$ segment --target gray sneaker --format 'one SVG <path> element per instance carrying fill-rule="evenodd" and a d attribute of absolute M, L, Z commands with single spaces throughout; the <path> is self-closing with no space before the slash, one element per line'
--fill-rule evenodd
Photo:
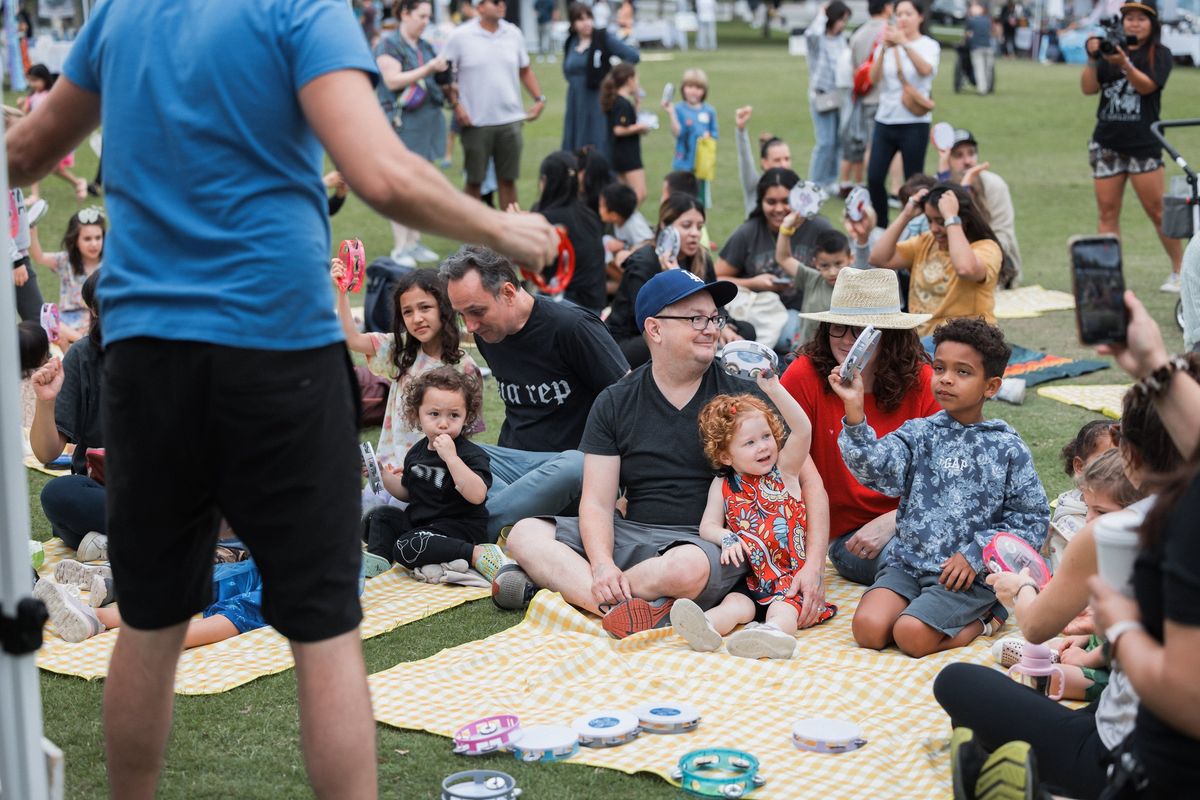
<path fill-rule="evenodd" d="M 527 607 L 533 596 L 538 590 L 521 567 L 515 563 L 507 563 L 497 571 L 492 583 L 492 600 L 500 608 L 508 610 L 521 610 Z"/>
<path fill-rule="evenodd" d="M 85 564 L 73 559 L 65 559 L 56 564 L 53 573 L 54 580 L 60 584 L 77 586 L 85 588 L 91 587 L 93 575 L 111 579 L 112 575 L 111 567 L 107 565 L 95 565 Z"/>
<path fill-rule="evenodd" d="M 107 548 L 108 540 L 107 536 L 98 532 L 89 532 L 84 536 L 79 545 L 76 552 L 79 562 L 109 561 Z"/>
<path fill-rule="evenodd" d="M 727 650 L 731 655 L 753 659 L 765 658 L 776 659 L 791 659 L 794 653 L 796 644 L 796 638 L 768 625 L 756 625 L 752 623 L 743 629 L 732 634 L 726 641 Z"/>
<path fill-rule="evenodd" d="M 434 251 L 419 242 L 408 247 L 408 254 L 418 262 L 434 262 L 440 260 L 440 256 Z"/>
<path fill-rule="evenodd" d="M 69 643 L 77 643 L 102 633 L 105 629 L 93 609 L 82 602 L 73 587 L 63 586 L 43 578 L 34 586 L 34 596 L 45 604 L 51 621 L 60 637 Z"/>

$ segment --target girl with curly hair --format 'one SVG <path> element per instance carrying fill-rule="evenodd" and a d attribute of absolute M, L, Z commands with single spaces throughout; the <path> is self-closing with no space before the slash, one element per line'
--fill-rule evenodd
<path fill-rule="evenodd" d="M 846 467 L 837 444 L 845 411 L 826 379 L 835 366 L 843 362 L 864 326 L 872 325 L 882 332 L 877 351 L 862 369 L 866 419 L 881 437 L 910 419 L 928 416 L 941 410 L 930 389 L 931 364 L 915 330 L 929 315 L 901 313 L 898 279 L 892 270 L 844 268 L 839 272 L 831 300 L 831 311 L 801 314 L 820 323 L 815 336 L 803 345 L 781 379 L 782 385 L 802 407 L 812 423 L 814 433 L 810 456 L 823 479 L 829 499 L 830 539 L 828 551 L 831 561 L 842 576 L 867 586 L 873 581 L 880 559 L 895 532 L 895 516 L 899 501 L 861 486 Z"/>

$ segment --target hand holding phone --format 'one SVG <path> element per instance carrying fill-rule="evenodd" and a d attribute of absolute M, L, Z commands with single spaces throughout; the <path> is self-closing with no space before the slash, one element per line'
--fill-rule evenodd
<path fill-rule="evenodd" d="M 1121 344 L 1126 340 L 1128 314 L 1124 299 L 1125 290 L 1119 238 L 1113 234 L 1098 234 L 1072 237 L 1069 241 L 1077 326 L 1080 340 L 1084 345 Z"/>

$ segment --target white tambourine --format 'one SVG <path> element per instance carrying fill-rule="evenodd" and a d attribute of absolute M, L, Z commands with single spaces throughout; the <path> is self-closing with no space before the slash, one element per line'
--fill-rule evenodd
<path fill-rule="evenodd" d="M 826 198 L 824 191 L 815 185 L 807 181 L 800 181 L 790 190 L 788 203 L 791 211 L 801 214 L 804 218 L 810 218 L 815 216 L 819 213 L 821 206 Z"/>
<path fill-rule="evenodd" d="M 860 372 L 873 355 L 881 338 L 881 332 L 871 325 L 867 325 L 856 339 L 841 366 L 840 372 L 842 385 L 848 385 L 852 383 L 856 374 Z"/>
<path fill-rule="evenodd" d="M 662 104 L 670 104 L 673 100 L 675 92 L 675 86 L 669 82 L 664 85 L 662 96 Z"/>
<path fill-rule="evenodd" d="M 792 739 L 797 748 L 812 752 L 833 754 L 849 752 L 858 749 L 867 743 L 862 728 L 854 723 L 842 720 L 816 718 L 800 720 L 793 728 Z"/>
<path fill-rule="evenodd" d="M 453 737 L 455 753 L 467 755 L 480 755 L 508 749 L 522 736 L 518 717 L 510 714 L 504 714 L 484 718 L 470 723 L 459 729 Z"/>
<path fill-rule="evenodd" d="M 930 139 L 934 146 L 938 150 L 949 150 L 953 146 L 955 129 L 950 123 L 944 121 L 938 123 L 933 126 L 930 132 Z"/>
<path fill-rule="evenodd" d="M 669 261 L 675 261 L 680 251 L 681 241 L 678 231 L 674 226 L 668 225 L 661 230 L 657 237 L 655 245 L 655 252 L 661 258 L 665 258 Z"/>
<path fill-rule="evenodd" d="M 612 747 L 627 743 L 637 738 L 641 730 L 638 717 L 626 711 L 602 710 L 586 714 L 573 721 L 572 726 L 578 734 L 580 744 L 589 747 Z"/>
<path fill-rule="evenodd" d="M 861 186 L 855 186 L 846 197 L 845 204 L 845 213 L 848 219 L 855 222 L 861 221 L 866 215 L 866 211 L 871 205 L 869 191 Z"/>
<path fill-rule="evenodd" d="M 719 356 L 721 367 L 728 374 L 752 380 L 761 375 L 779 374 L 778 356 L 771 348 L 752 340 L 737 340 L 724 345 Z"/>
<path fill-rule="evenodd" d="M 671 701 L 655 701 L 640 705 L 633 710 L 643 732 L 659 734 L 676 734 L 689 732 L 696 729 L 701 721 L 701 715 L 698 709 L 688 704 Z"/>
<path fill-rule="evenodd" d="M 637 115 L 637 123 L 641 125 L 645 125 L 648 130 L 658 130 L 660 127 L 660 121 L 658 115 L 651 112 L 639 112 Z"/>
<path fill-rule="evenodd" d="M 571 727 L 560 725 L 536 725 L 522 729 L 522 734 L 511 747 L 517 760 L 528 762 L 544 762 L 564 760 L 576 754 L 579 748 L 579 733 Z"/>

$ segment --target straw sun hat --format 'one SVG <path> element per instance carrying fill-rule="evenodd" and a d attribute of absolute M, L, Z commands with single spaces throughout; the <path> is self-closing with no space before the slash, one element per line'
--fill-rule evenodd
<path fill-rule="evenodd" d="M 893 270 L 884 268 L 861 270 L 847 267 L 839 271 L 834 288 L 829 311 L 804 313 L 798 316 L 819 321 L 861 327 L 872 324 L 875 328 L 904 330 L 913 329 L 932 318 L 931 314 L 914 314 L 902 312 L 901 307 L 898 278 Z"/>

